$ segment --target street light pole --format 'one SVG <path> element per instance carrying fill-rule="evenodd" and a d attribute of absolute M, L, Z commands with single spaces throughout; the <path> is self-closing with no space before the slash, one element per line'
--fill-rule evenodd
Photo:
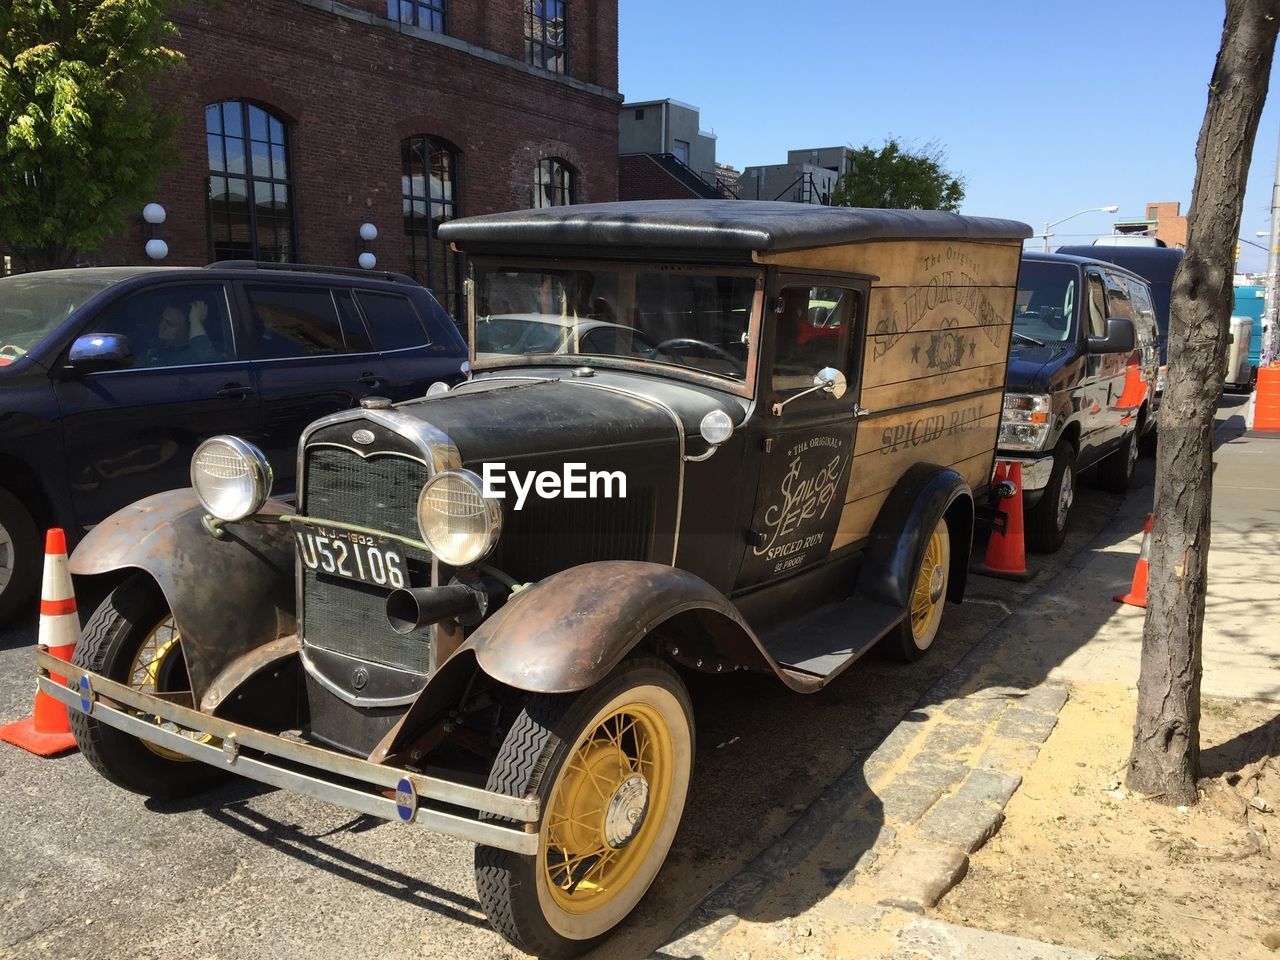
<path fill-rule="evenodd" d="M 1105 206 L 1085 209 L 1053 222 L 1045 221 L 1045 228 L 1042 236 L 1044 240 L 1044 252 L 1049 252 L 1049 240 L 1051 228 L 1083 214 L 1087 213 L 1098 212 L 1113 213 L 1118 210 L 1118 205 L 1109 205 Z"/>

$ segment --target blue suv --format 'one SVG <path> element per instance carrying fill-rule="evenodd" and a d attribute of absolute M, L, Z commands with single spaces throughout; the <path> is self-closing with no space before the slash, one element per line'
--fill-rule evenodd
<path fill-rule="evenodd" d="M 396 401 L 420 396 L 432 382 L 461 380 L 468 350 L 456 324 L 425 288 L 401 274 L 235 261 L 194 268 L 112 267 L 51 271 L 0 278 L 0 624 L 10 619 L 31 599 L 40 576 L 40 530 L 51 525 L 65 527 L 70 543 L 117 509 L 153 493 L 189 485 L 188 468 L 194 448 L 210 435 L 230 433 L 249 439 L 265 452 L 274 472 L 276 489 L 287 494 L 295 483 L 297 439 L 308 423 L 376 395 Z"/>

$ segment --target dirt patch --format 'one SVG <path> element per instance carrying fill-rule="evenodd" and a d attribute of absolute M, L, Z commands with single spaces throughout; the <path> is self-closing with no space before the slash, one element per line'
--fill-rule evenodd
<path fill-rule="evenodd" d="M 937 906 L 937 916 L 954 922 L 1094 950 L 1111 957 L 1138 960 L 1180 960 L 1204 957 L 1280 959 L 1280 947 L 1270 947 L 1280 935 L 1280 813 L 1264 811 L 1280 807 L 1280 720 L 1277 705 L 1225 700 L 1205 701 L 1202 722 L 1202 801 L 1183 811 L 1127 793 L 1122 784 L 1136 708 L 1132 693 L 1116 686 L 1075 685 L 1056 728 L 1006 809 L 1006 821 L 999 834 L 972 858 L 968 877 Z"/>

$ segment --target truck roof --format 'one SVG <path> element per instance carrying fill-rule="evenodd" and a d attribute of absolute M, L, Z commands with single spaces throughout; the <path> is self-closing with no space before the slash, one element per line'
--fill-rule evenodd
<path fill-rule="evenodd" d="M 451 221 L 439 227 L 439 238 L 467 250 L 480 246 L 590 249 L 629 248 L 719 251 L 740 255 L 751 252 L 777 252 L 879 240 L 1021 240 L 1032 236 L 1031 227 L 1019 221 L 967 216 L 947 212 L 830 207 L 775 201 L 711 200 L 646 200 L 560 206 L 477 216 Z"/>

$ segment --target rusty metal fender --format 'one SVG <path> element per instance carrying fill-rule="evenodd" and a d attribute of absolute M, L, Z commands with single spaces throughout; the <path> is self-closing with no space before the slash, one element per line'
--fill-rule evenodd
<path fill-rule="evenodd" d="M 499 611 L 483 623 L 435 674 L 407 713 L 369 756 L 378 763 L 402 750 L 429 724 L 455 706 L 476 667 L 500 683 L 523 691 L 554 694 L 581 691 L 602 680 L 631 650 L 651 635 L 660 634 L 664 642 L 659 651 L 693 667 L 714 657 L 727 668 L 772 672 L 791 688 L 804 691 L 816 689 L 817 683 L 784 670 L 768 653 L 732 603 L 706 581 L 680 568 L 639 561 L 601 561 L 569 568 L 515 594 Z"/>
<path fill-rule="evenodd" d="M 231 662 L 255 649 L 295 633 L 294 550 L 292 533 L 287 525 L 250 521 L 226 524 L 224 539 L 215 539 L 201 521 L 206 512 L 191 488 L 157 494 L 124 508 L 97 525 L 77 547 L 70 560 L 70 571 L 80 577 L 133 568 L 147 572 L 157 581 L 179 628 L 194 699 L 199 703 L 216 678 Z M 279 516 L 289 509 L 281 502 L 270 500 L 260 513 Z"/>

